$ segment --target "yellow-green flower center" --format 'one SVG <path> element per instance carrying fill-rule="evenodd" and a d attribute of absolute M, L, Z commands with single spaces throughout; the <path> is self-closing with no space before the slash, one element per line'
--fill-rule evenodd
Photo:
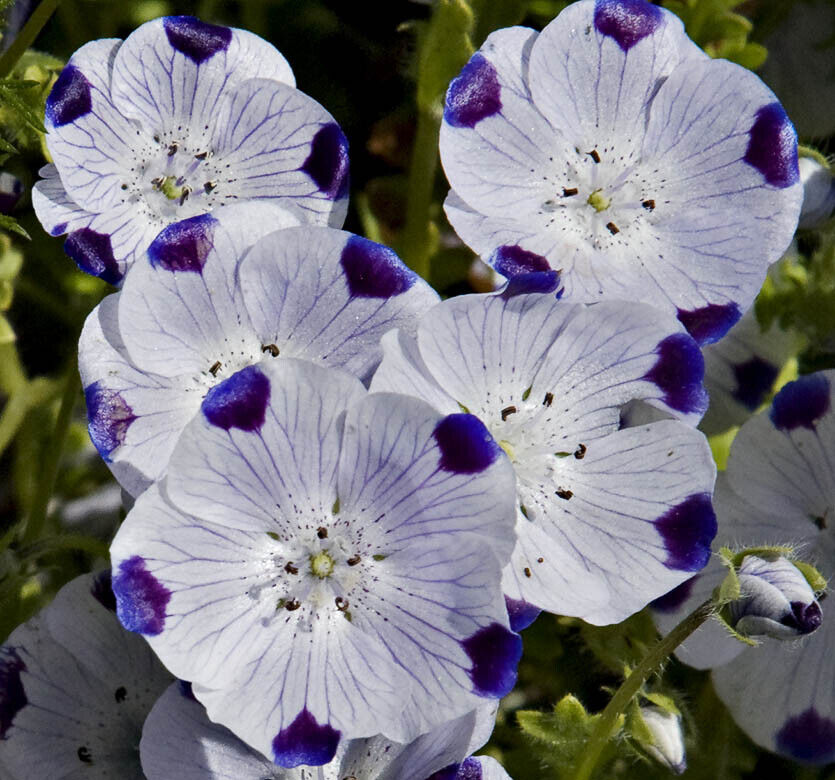
<path fill-rule="evenodd" d="M 498 443 L 501 448 L 503 449 L 511 460 L 511 461 L 515 462 L 515 451 L 513 445 L 509 441 L 505 440 L 500 440 Z"/>
<path fill-rule="evenodd" d="M 334 560 L 327 551 L 321 551 L 310 558 L 311 569 L 314 575 L 322 579 L 326 578 L 332 574 L 334 567 Z"/>
<path fill-rule="evenodd" d="M 597 212 L 601 212 L 607 209 L 611 204 L 611 199 L 604 195 L 601 189 L 597 189 L 592 192 L 587 199 L 587 203 L 593 207 Z"/>

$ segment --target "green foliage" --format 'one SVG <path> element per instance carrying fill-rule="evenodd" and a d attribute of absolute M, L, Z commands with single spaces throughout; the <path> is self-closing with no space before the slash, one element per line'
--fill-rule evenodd
<path fill-rule="evenodd" d="M 580 632 L 587 649 L 592 653 L 600 664 L 617 675 L 621 675 L 626 667 L 634 667 L 646 654 L 649 648 L 656 641 L 657 631 L 648 610 L 643 610 L 619 624 L 604 626 L 595 626 L 583 623 Z"/>
<path fill-rule="evenodd" d="M 721 57 L 733 61 L 753 71 L 765 62 L 767 54 L 765 47 L 748 39 L 752 31 L 752 23 L 745 17 L 733 10 L 742 4 L 742 0 L 664 0 L 663 6 L 680 17 L 689 36 L 713 58 Z"/>

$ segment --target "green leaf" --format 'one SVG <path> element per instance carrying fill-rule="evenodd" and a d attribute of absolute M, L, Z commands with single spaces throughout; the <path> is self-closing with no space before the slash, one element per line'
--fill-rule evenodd
<path fill-rule="evenodd" d="M 476 46 L 480 46 L 489 34 L 495 30 L 512 26 L 519 24 L 525 16 L 527 4 L 526 0 L 503 0 L 499 3 L 494 0 L 472 0 L 472 6 L 477 20 L 474 36 L 474 42 Z"/>
<path fill-rule="evenodd" d="M 13 218 L 9 216 L 0 214 L 0 228 L 9 231 L 29 240 L 31 238 L 25 229 Z"/>
<path fill-rule="evenodd" d="M 616 674 L 622 674 L 625 666 L 631 667 L 637 665 L 657 639 L 657 631 L 648 610 L 643 610 L 619 624 L 604 626 L 595 626 L 584 623 L 581 628 L 581 636 L 587 647 L 603 665 Z"/>
<path fill-rule="evenodd" d="M 33 82 L 8 79 L 0 79 L 0 100 L 4 109 L 8 108 L 12 111 L 31 129 L 40 133 L 46 132 L 41 118 L 30 105 L 25 102 L 18 93 L 22 91 L 19 85 L 24 84 L 27 90 L 31 88 L 33 84 L 37 85 L 37 82 Z"/>

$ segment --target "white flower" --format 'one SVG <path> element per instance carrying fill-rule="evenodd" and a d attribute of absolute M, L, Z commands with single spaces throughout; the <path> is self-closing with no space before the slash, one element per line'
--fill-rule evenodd
<path fill-rule="evenodd" d="M 804 195 L 802 208 L 799 221 L 799 227 L 809 229 L 819 227 L 829 219 L 835 211 L 835 178 L 830 167 L 823 165 L 812 157 L 802 157 L 799 161 L 800 178 L 804 188 Z"/>
<path fill-rule="evenodd" d="M 482 424 L 472 415 L 442 416 L 415 398 L 367 394 L 359 380 L 341 371 L 290 358 L 246 367 L 209 391 L 198 415 L 183 431 L 165 478 L 141 495 L 117 534 L 111 549 L 119 617 L 127 628 L 144 634 L 165 665 L 178 677 L 192 681 L 194 692 L 213 719 L 283 767 L 331 762 L 341 740 L 378 735 L 403 743 L 512 689 L 521 639 L 509 630 L 499 575 L 513 548 L 513 471 Z"/>
<path fill-rule="evenodd" d="M 700 344 L 718 340 L 753 302 L 769 266 L 785 251 L 795 230 L 802 197 L 794 129 L 776 98 L 753 73 L 724 60 L 711 60 L 686 37 L 681 22 L 671 13 L 644 0 L 581 0 L 569 6 L 540 33 L 519 26 L 494 32 L 449 86 L 440 141 L 441 159 L 452 189 L 446 204 L 447 215 L 461 238 L 504 276 L 552 268 L 561 270 L 566 299 L 587 302 L 609 298 L 643 301 L 675 313 Z"/>
<path fill-rule="evenodd" d="M 543 277 L 556 286 L 553 273 L 515 277 L 501 294 L 459 296 L 435 306 L 421 319 L 416 339 L 400 331 L 383 337 L 384 358 L 372 381 L 371 390 L 414 394 L 447 413 L 463 407 L 480 418 L 505 450 L 516 470 L 517 546 L 503 581 L 515 627 L 521 628 L 534 617 L 531 605 L 557 613 L 577 616 L 596 624 L 619 622 L 705 565 L 716 526 L 710 500 L 715 468 L 704 436 L 683 422 L 669 419 L 635 427 L 621 427 L 622 408 L 635 399 L 695 425 L 708 402 L 702 385 L 703 361 L 698 347 L 675 319 L 641 303 L 607 302 L 590 306 L 561 302 L 552 295 L 524 292 L 533 286 L 541 290 Z"/>
<path fill-rule="evenodd" d="M 44 611 L 16 629 L 0 649 L 0 767 L 4 768 L 3 780 L 40 780 L 63 777 L 116 777 L 128 780 L 143 780 L 138 748 L 143 723 L 154 702 L 172 680 L 144 641 L 122 628 L 117 620 L 109 573 L 82 575 L 63 587 Z"/>
<path fill-rule="evenodd" d="M 828 579 L 835 575 L 835 468 L 835 391 L 835 372 L 829 371 L 803 376 L 781 388 L 769 410 L 753 417 L 741 427 L 732 446 L 724 479 L 717 483 L 715 504 L 720 527 L 716 543 L 744 547 L 766 545 L 791 545 Z M 801 586 L 796 595 L 773 602 L 781 615 L 770 624 L 758 623 L 773 633 L 783 619 L 784 634 L 800 635 L 820 625 L 819 629 L 795 643 L 767 637 L 759 647 L 749 648 L 727 635 L 718 623 L 709 622 L 688 639 L 677 654 L 684 661 L 699 668 L 712 668 L 715 688 L 743 730 L 758 744 L 805 763 L 824 764 L 835 760 L 835 667 L 832 663 L 835 623 L 826 618 L 827 601 L 809 603 L 809 591 Z M 666 599 L 658 621 L 665 631 L 706 598 L 724 576 L 724 569 L 717 560 L 682 590 Z"/>
<path fill-rule="evenodd" d="M 248 204 L 227 207 L 168 226 L 149 246 L 148 261 L 135 266 L 120 292 L 108 297 L 88 316 L 79 344 L 79 365 L 86 396 L 91 439 L 125 489 L 135 496 L 163 474 L 180 431 L 196 413 L 207 391 L 245 366 L 264 360 L 300 357 L 367 377 L 381 359 L 380 334 L 397 325 L 413 331 L 418 316 L 438 300 L 437 294 L 386 247 L 342 231 L 326 227 L 304 226 L 275 230 L 296 223 L 295 214 L 270 204 Z"/>
<path fill-rule="evenodd" d="M 347 207 L 348 145 L 336 122 L 319 104 L 296 89 L 291 67 L 275 48 L 250 32 L 208 24 L 188 16 L 171 16 L 145 23 L 125 40 L 103 39 L 86 44 L 71 57 L 46 100 L 47 145 L 54 162 L 40 172 L 46 178 L 35 186 L 32 203 L 41 222 L 51 235 L 69 234 L 64 248 L 83 270 L 116 284 L 164 226 L 211 211 L 221 205 L 247 200 L 267 200 L 298 205 L 307 222 L 341 226 Z"/>

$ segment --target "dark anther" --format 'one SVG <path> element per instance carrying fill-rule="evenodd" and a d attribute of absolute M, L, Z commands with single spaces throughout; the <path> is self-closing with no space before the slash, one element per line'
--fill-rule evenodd
<path fill-rule="evenodd" d="M 116 703 L 121 703 L 126 699 L 127 693 L 125 686 L 121 686 L 116 689 L 114 695 Z"/>
<path fill-rule="evenodd" d="M 206 194 L 210 193 L 217 187 L 217 183 L 212 181 L 207 181 L 209 182 L 204 183 L 203 187 Z"/>
<path fill-rule="evenodd" d="M 174 142 L 169 145 L 167 153 L 169 157 L 173 156 L 178 150 L 179 146 L 177 142 Z"/>
<path fill-rule="evenodd" d="M 122 183 L 121 188 L 123 191 L 128 189 L 128 185 L 127 184 L 123 184 Z"/>
<path fill-rule="evenodd" d="M 614 235 L 615 234 L 619 233 L 619 228 L 612 222 L 607 222 L 606 226 L 610 233 Z"/>
<path fill-rule="evenodd" d="M 550 407 L 554 399 L 554 396 L 552 392 L 546 392 L 543 402 L 543 405 Z"/>
<path fill-rule="evenodd" d="M 222 365 L 220 361 L 216 361 L 209 369 L 209 373 L 215 378 Z"/>
<path fill-rule="evenodd" d="M 586 445 L 580 443 L 577 449 L 574 453 L 574 457 L 579 460 L 584 458 L 586 453 L 587 449 Z"/>
<path fill-rule="evenodd" d="M 542 563 L 544 562 L 544 558 L 543 557 L 540 557 L 536 559 L 538 563 Z"/>
<path fill-rule="evenodd" d="M 182 206 L 188 198 L 190 194 L 191 190 L 189 187 L 184 187 L 179 200 L 179 204 Z"/>
<path fill-rule="evenodd" d="M 517 408 L 512 405 L 506 407 L 501 410 L 501 417 L 502 421 L 506 421 L 507 417 L 517 412 Z"/>
<path fill-rule="evenodd" d="M 578 188 L 563 188 L 563 197 L 568 197 L 573 196 L 578 194 Z"/>
<path fill-rule="evenodd" d="M 151 183 L 154 189 L 159 189 L 161 188 L 164 181 L 164 177 L 159 177 L 152 179 Z"/>
<path fill-rule="evenodd" d="M 587 153 L 592 159 L 595 163 L 599 163 L 600 162 L 600 158 L 599 154 L 596 149 L 593 149 L 593 150 Z"/>
<path fill-rule="evenodd" d="M 280 351 L 278 347 L 274 344 L 269 344 L 263 345 L 261 347 L 262 354 L 268 352 L 274 357 L 278 356 Z"/>
<path fill-rule="evenodd" d="M 324 539 L 328 537 L 328 530 L 324 527 L 319 527 L 317 530 L 317 537 L 320 539 Z"/>
<path fill-rule="evenodd" d="M 531 568 L 526 567 L 522 570 L 527 578 L 528 578 L 532 577 L 532 573 L 530 569 Z"/>
<path fill-rule="evenodd" d="M 78 748 L 77 753 L 78 758 L 83 762 L 88 764 L 92 764 L 93 760 L 90 750 L 86 746 L 82 746 Z"/>
<path fill-rule="evenodd" d="M 208 155 L 208 151 L 204 151 L 194 155 L 195 158 L 202 161 L 206 159 Z"/>
<path fill-rule="evenodd" d="M 565 489 L 558 489 L 555 494 L 562 499 L 567 500 L 571 499 L 573 495 L 572 491 Z"/>
<path fill-rule="evenodd" d="M 289 600 L 291 601 L 286 602 L 285 607 L 288 611 L 294 611 L 300 608 L 301 604 L 298 600 L 294 599 Z"/>
<path fill-rule="evenodd" d="M 344 612 L 348 609 L 349 604 L 348 600 L 341 597 L 336 597 L 335 601 L 337 609 Z"/>
<path fill-rule="evenodd" d="M 649 199 L 641 202 L 643 203 L 641 204 L 646 210 L 651 211 L 655 208 L 655 202 L 653 199 Z"/>
<path fill-rule="evenodd" d="M 159 143 L 160 141 L 160 136 L 158 135 L 154 135 L 153 138 L 155 142 Z"/>
<path fill-rule="evenodd" d="M 827 529 L 827 523 L 825 515 L 821 516 L 814 516 L 812 519 L 816 526 L 821 530 Z"/>
<path fill-rule="evenodd" d="M 348 566 L 354 566 L 359 564 L 361 560 L 361 557 L 357 554 L 350 558 L 346 561 Z"/>
<path fill-rule="evenodd" d="M 298 574 L 298 568 L 288 561 L 284 568 L 285 572 L 294 575 Z"/>

